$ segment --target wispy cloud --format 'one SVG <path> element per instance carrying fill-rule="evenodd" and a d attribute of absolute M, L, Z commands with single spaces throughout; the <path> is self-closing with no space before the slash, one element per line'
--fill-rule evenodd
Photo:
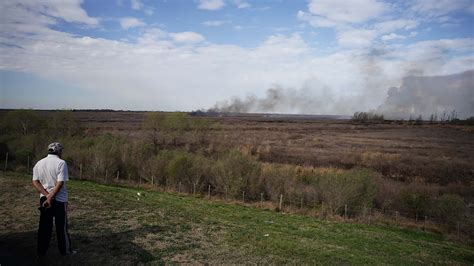
<path fill-rule="evenodd" d="M 178 33 L 171 33 L 170 35 L 172 39 L 176 42 L 181 43 L 198 43 L 204 41 L 205 39 L 203 36 L 197 33 L 193 32 L 182 32 Z"/>
<path fill-rule="evenodd" d="M 414 0 L 412 2 L 411 9 L 419 14 L 430 17 L 436 17 L 443 16 L 449 13 L 460 10 L 464 10 L 471 13 L 474 8 L 474 2 L 471 0 Z"/>
<path fill-rule="evenodd" d="M 131 17 L 127 17 L 125 18 L 120 19 L 120 24 L 123 29 L 127 30 L 131 28 L 139 27 L 147 25 L 142 20 L 135 18 Z"/>
<path fill-rule="evenodd" d="M 344 5 L 342 0 L 319 0 L 317 1 L 311 1 L 308 5 L 308 12 L 302 11 L 298 11 L 297 18 L 316 28 L 333 28 L 336 32 L 338 44 L 342 47 L 354 48 L 369 47 L 374 45 L 378 42 L 387 42 L 405 39 L 414 36 L 408 35 L 408 31 L 416 29 L 421 23 L 415 19 L 400 17 L 393 20 L 393 14 L 403 14 L 402 10 L 397 10 L 397 7 L 377 0 L 356 0 Z"/>
<path fill-rule="evenodd" d="M 216 27 L 221 26 L 230 22 L 226 20 L 213 20 L 211 21 L 206 21 L 202 23 L 205 26 L 212 27 Z"/>
<path fill-rule="evenodd" d="M 20 22 L 25 19 L 29 21 L 32 20 L 36 20 L 39 22 L 50 22 L 47 24 L 53 24 L 60 20 L 72 23 L 78 23 L 91 26 L 95 26 L 99 24 L 99 19 L 94 17 L 90 17 L 87 13 L 80 5 L 84 2 L 80 0 L 60 1 L 48 0 L 46 1 L 24 1 L 20 4 L 22 8 L 15 8 L 19 4 L 14 1 L 1 1 L 0 8 L 2 11 L 2 23 L 7 23 L 12 21 L 16 21 Z M 29 16 L 35 16 L 35 18 L 26 18 Z M 13 13 L 8 12 L 10 9 Z"/>
<path fill-rule="evenodd" d="M 199 0 L 198 9 L 209 10 L 216 10 L 220 9 L 225 6 L 225 2 L 222 0 Z"/>
<path fill-rule="evenodd" d="M 130 3 L 131 7 L 133 10 L 142 11 L 146 14 L 149 15 L 153 15 L 154 13 L 154 9 L 151 7 L 144 4 L 143 3 L 141 0 L 130 0 Z"/>
<path fill-rule="evenodd" d="M 393 32 L 399 30 L 409 30 L 414 29 L 419 26 L 419 22 L 415 20 L 409 19 L 396 19 L 394 20 L 387 20 L 382 22 L 376 23 L 375 23 L 373 28 L 379 32 L 380 33 L 384 33 Z"/>
<path fill-rule="evenodd" d="M 234 4 L 240 9 L 249 8 L 251 7 L 251 4 L 248 2 L 244 0 L 234 0 Z"/>
<path fill-rule="evenodd" d="M 405 39 L 406 37 L 407 36 L 397 34 L 395 33 L 389 33 L 391 34 L 384 35 L 380 38 L 384 41 L 401 40 Z"/>
<path fill-rule="evenodd" d="M 372 45 L 372 41 L 376 36 L 376 35 L 375 31 L 371 30 L 359 29 L 352 29 L 350 30 L 342 31 L 337 35 L 338 42 L 341 46 L 350 47 L 367 47 Z"/>
<path fill-rule="evenodd" d="M 354 0 L 350 1 L 340 0 L 312 0 L 309 4 L 309 9 L 310 13 L 323 19 L 336 24 L 349 23 L 361 23 L 377 17 L 381 15 L 389 10 L 389 5 L 375 0 Z"/>
<path fill-rule="evenodd" d="M 131 0 L 131 8 L 135 10 L 140 10 L 144 7 L 143 3 L 139 0 Z"/>

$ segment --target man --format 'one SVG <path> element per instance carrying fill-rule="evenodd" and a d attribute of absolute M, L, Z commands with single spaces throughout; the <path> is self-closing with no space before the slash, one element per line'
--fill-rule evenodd
<path fill-rule="evenodd" d="M 37 162 L 33 169 L 33 185 L 40 194 L 40 218 L 38 232 L 37 252 L 39 257 L 45 256 L 48 249 L 52 233 L 53 219 L 54 217 L 58 246 L 59 250 L 62 255 L 66 255 L 75 253 L 71 247 L 71 241 L 68 232 L 67 216 L 68 194 L 65 182 L 69 180 L 67 165 L 65 161 L 61 159 L 63 147 L 60 143 L 55 142 L 48 145 L 48 156 Z"/>

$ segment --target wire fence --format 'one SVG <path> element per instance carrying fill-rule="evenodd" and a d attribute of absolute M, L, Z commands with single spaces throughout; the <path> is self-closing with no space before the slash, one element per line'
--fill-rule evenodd
<path fill-rule="evenodd" d="M 474 221 L 471 209 L 461 219 L 444 219 L 430 215 L 397 210 L 383 209 L 366 206 L 355 206 L 345 205 L 337 210 L 328 210 L 324 203 L 317 199 L 311 199 L 301 196 L 293 196 L 281 194 L 277 197 L 269 195 L 264 192 L 255 193 L 250 197 L 246 190 L 231 194 L 227 187 L 215 187 L 210 184 L 183 182 L 169 183 L 168 179 L 163 183 L 153 175 L 148 177 L 142 176 L 134 177 L 129 174 L 125 175 L 119 171 L 114 172 L 106 170 L 101 174 L 95 167 L 86 168 L 81 163 L 78 167 L 71 169 L 77 179 L 82 180 L 92 180 L 96 182 L 132 187 L 140 187 L 209 198 L 228 201 L 250 205 L 259 208 L 269 209 L 285 213 L 295 213 L 312 216 L 321 219 L 331 219 L 375 225 L 387 225 L 414 229 L 426 232 L 433 232 L 448 235 L 456 240 L 472 242 L 474 238 Z M 32 173 L 32 167 L 35 163 L 28 158 L 26 167 L 9 168 L 8 152 L 4 159 L 3 172 L 16 170 L 20 172 Z"/>

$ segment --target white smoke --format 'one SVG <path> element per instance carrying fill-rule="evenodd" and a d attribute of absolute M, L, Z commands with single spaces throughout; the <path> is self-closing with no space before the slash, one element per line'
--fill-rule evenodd
<path fill-rule="evenodd" d="M 387 97 L 384 103 L 379 106 L 377 111 L 382 113 L 389 117 L 398 118 L 406 118 L 412 116 L 421 116 L 426 119 L 435 113 L 439 118 L 442 113 L 455 111 L 459 118 L 466 118 L 474 115 L 474 70 L 471 70 L 456 74 L 440 76 L 409 76 L 403 79 L 401 87 L 393 87 L 388 90 Z"/>
<path fill-rule="evenodd" d="M 265 96 L 260 98 L 254 95 L 249 95 L 244 99 L 234 97 L 230 100 L 218 102 L 210 111 L 244 113 L 281 113 L 304 114 L 331 114 L 344 112 L 344 110 L 338 110 L 334 94 L 330 88 L 314 81 L 312 82 L 307 82 L 301 89 L 283 88 L 279 85 L 275 85 L 267 90 Z"/>
<path fill-rule="evenodd" d="M 229 100 L 219 102 L 208 111 L 244 113 L 276 113 L 348 115 L 358 111 L 373 111 L 384 114 L 387 118 L 404 118 L 421 116 L 426 119 L 435 113 L 440 117 L 444 113 L 456 112 L 458 118 L 466 118 L 474 115 L 474 69 L 457 74 L 437 76 L 408 76 L 403 78 L 401 86 L 388 89 L 385 101 L 374 110 L 361 110 L 360 105 L 365 99 L 372 98 L 373 91 L 381 91 L 381 88 L 376 88 L 376 83 L 372 82 L 377 78 L 369 79 L 366 83 L 370 88 L 363 89 L 363 94 L 344 97 L 336 97 L 332 88 L 314 80 L 306 82 L 301 89 L 286 89 L 276 85 L 266 91 L 266 95 L 260 98 L 254 95 L 249 95 L 245 98 L 235 97 Z M 373 74 L 381 74 L 376 70 Z M 374 67 L 369 68 L 374 71 Z"/>

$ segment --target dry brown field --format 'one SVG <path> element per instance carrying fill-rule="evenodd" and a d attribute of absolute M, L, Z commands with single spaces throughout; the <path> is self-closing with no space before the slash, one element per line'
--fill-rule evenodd
<path fill-rule="evenodd" d="M 380 123 L 357 123 L 347 119 L 335 119 L 329 116 L 275 116 L 252 114 L 240 115 L 188 116 L 192 119 L 208 119 L 216 124 L 199 136 L 204 137 L 209 150 L 227 148 L 237 148 L 257 156 L 261 161 L 312 166 L 329 166 L 342 168 L 365 167 L 372 168 L 386 177 L 398 180 L 418 180 L 448 185 L 461 184 L 468 187 L 472 187 L 474 179 L 474 127 L 443 124 L 431 124 L 413 125 L 391 121 Z M 146 112 L 75 111 L 74 115 L 88 134 L 92 135 L 110 133 L 124 136 L 132 140 L 139 140 L 147 137 L 147 132 L 141 128 Z M 196 134 L 191 130 L 181 134 L 177 144 L 192 150 Z M 44 111 L 40 113 L 47 116 L 52 112 Z"/>

